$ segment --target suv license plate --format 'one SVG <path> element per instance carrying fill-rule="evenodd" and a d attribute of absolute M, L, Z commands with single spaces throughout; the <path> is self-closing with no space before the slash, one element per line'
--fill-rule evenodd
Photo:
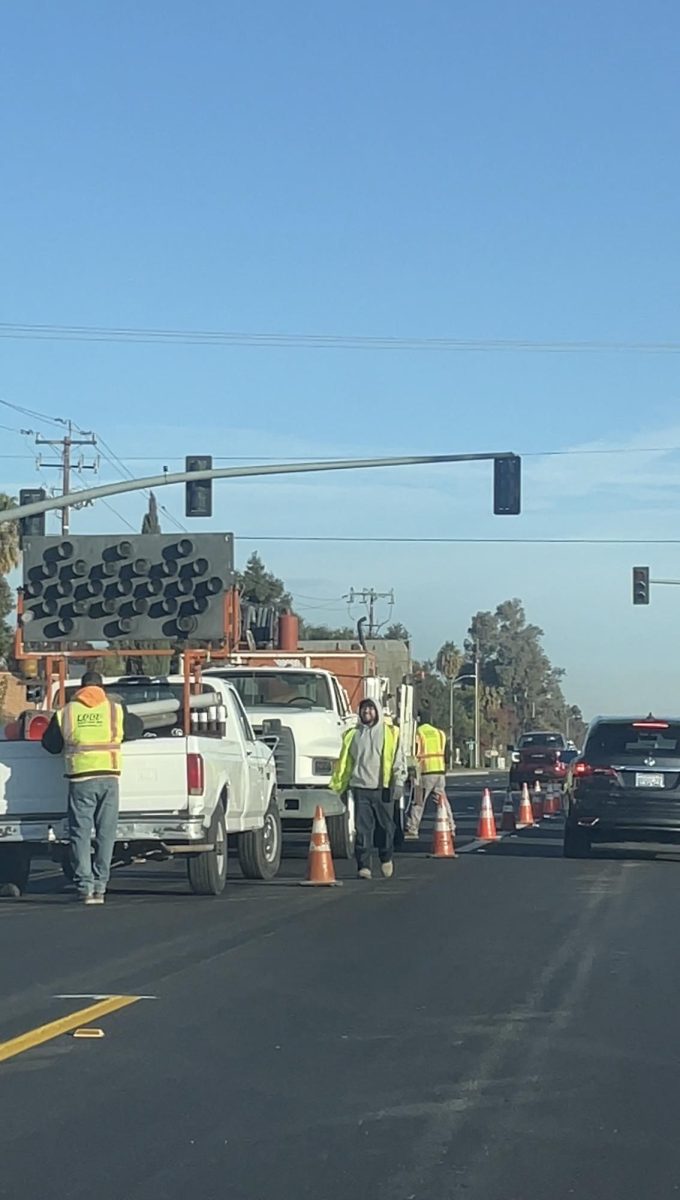
<path fill-rule="evenodd" d="M 643 773 L 637 772 L 635 778 L 635 784 L 636 788 L 664 788 L 665 784 L 664 774 L 658 773 Z"/>

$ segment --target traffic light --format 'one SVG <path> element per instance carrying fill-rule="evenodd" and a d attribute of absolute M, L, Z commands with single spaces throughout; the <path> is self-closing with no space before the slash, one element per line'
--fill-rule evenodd
<path fill-rule="evenodd" d="M 25 545 L 23 556 L 23 635 L 27 648 L 48 643 L 116 642 L 129 645 L 138 640 L 192 643 L 199 641 L 220 642 L 224 636 L 224 593 L 233 583 L 233 535 L 206 533 L 190 536 L 154 534 L 131 535 L 127 537 L 97 535 L 33 538 Z"/>
<path fill-rule="evenodd" d="M 22 543 L 25 538 L 34 537 L 45 537 L 45 529 L 46 517 L 45 512 L 20 519 L 20 539 Z M 19 490 L 19 504 L 22 506 L 46 500 L 46 490 L 42 488 L 29 488 Z"/>
<path fill-rule="evenodd" d="M 650 603 L 649 586 L 649 577 L 650 571 L 649 567 L 633 567 L 633 605 L 646 605 Z"/>
<path fill-rule="evenodd" d="M 495 515 L 518 515 L 521 511 L 521 458 L 516 455 L 506 457 L 498 457 L 494 459 L 494 487 L 493 510 Z"/>
<path fill-rule="evenodd" d="M 212 516 L 212 480 L 187 481 L 185 485 L 185 514 L 187 518 L 208 518 Z M 213 461 L 212 456 L 186 456 L 185 461 L 185 472 L 202 471 L 212 469 Z"/>

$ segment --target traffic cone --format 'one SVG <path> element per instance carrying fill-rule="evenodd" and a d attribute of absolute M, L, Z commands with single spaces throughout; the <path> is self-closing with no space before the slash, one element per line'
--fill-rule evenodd
<path fill-rule="evenodd" d="M 508 789 L 503 806 L 502 815 L 501 832 L 510 833 L 515 833 L 517 828 L 516 823 L 513 798 L 510 790 Z"/>
<path fill-rule="evenodd" d="M 544 817 L 544 805 L 540 782 L 536 781 L 532 800 L 532 804 L 534 820 L 538 822 Z"/>
<path fill-rule="evenodd" d="M 436 858 L 452 858 L 457 857 L 455 849 L 454 836 L 449 810 L 446 797 L 437 795 L 437 811 L 434 828 L 432 847 L 429 857 Z"/>
<path fill-rule="evenodd" d="M 546 802 L 544 809 L 544 815 L 552 817 L 559 815 L 560 809 L 557 788 L 555 784 L 549 784 Z"/>
<path fill-rule="evenodd" d="M 301 882 L 301 886 L 342 886 L 336 879 L 333 861 L 324 813 L 321 806 L 317 805 L 313 822 L 308 858 L 307 878 Z"/>
<path fill-rule="evenodd" d="M 533 812 L 527 784 L 523 784 L 519 809 L 518 823 L 520 827 L 527 826 L 532 826 L 534 822 Z"/>
<path fill-rule="evenodd" d="M 485 840 L 493 840 L 497 838 L 497 834 L 495 818 L 493 811 L 490 792 L 488 788 L 484 788 L 477 830 L 477 838 Z"/>

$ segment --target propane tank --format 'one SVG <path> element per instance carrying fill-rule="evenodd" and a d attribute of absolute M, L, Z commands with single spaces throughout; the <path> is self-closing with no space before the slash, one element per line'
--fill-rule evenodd
<path fill-rule="evenodd" d="M 217 710 L 217 723 L 218 733 L 220 737 L 226 737 L 227 715 L 226 705 L 218 705 Z"/>
<path fill-rule="evenodd" d="M 299 622 L 298 618 L 295 614 L 287 612 L 282 612 L 279 618 L 279 649 L 285 652 L 296 652 L 298 649 L 299 633 Z"/>
<path fill-rule="evenodd" d="M 210 706 L 207 711 L 208 723 L 208 730 L 211 735 L 216 735 L 218 731 L 217 728 L 217 706 Z"/>

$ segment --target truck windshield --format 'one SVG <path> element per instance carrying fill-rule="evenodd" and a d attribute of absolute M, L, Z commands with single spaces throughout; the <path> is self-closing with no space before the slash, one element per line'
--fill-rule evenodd
<path fill-rule="evenodd" d="M 270 707 L 293 707 L 332 710 L 332 703 L 328 679 L 324 675 L 284 669 L 279 671 L 229 671 L 228 678 L 238 692 L 245 708 Z"/>

